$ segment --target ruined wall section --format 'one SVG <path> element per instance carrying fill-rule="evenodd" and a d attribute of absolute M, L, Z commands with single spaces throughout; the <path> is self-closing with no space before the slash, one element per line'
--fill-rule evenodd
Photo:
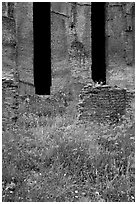
<path fill-rule="evenodd" d="M 77 12 L 76 17 L 77 15 L 76 29 L 78 37 L 78 40 L 83 43 L 86 49 L 86 50 L 91 52 L 91 3 L 87 4 L 88 3 L 83 4 L 85 3 L 78 3 L 77 6 Z"/>
<path fill-rule="evenodd" d="M 20 2 L 16 4 L 15 12 L 16 18 L 17 39 L 17 63 L 19 74 L 20 80 L 32 83 L 33 85 L 33 3 L 28 3 Z"/>
<path fill-rule="evenodd" d="M 52 54 L 51 52 L 52 58 L 53 61 L 60 60 L 58 61 L 62 60 L 67 57 L 67 42 L 65 23 L 65 17 L 61 17 L 54 13 L 52 13 L 51 16 L 51 46 Z"/>
<path fill-rule="evenodd" d="M 83 48 L 77 47 L 78 55 L 75 55 L 75 59 L 72 60 L 76 62 L 75 66 L 72 64 L 68 65 L 74 70 L 73 74 L 79 78 L 81 75 L 86 84 L 86 77 L 90 76 L 89 80 L 91 80 L 91 46 L 92 42 L 91 35 L 91 8 L 92 4 L 89 2 L 76 2 L 76 21 L 75 30 L 71 28 L 71 24 L 73 20 L 72 9 L 72 3 L 68 2 L 51 2 L 51 48 L 52 62 L 59 61 L 64 63 L 57 66 L 66 68 L 67 66 L 64 62 L 64 60 L 68 59 L 69 51 L 72 43 L 75 39 L 74 34 L 76 30 L 77 40 L 83 45 L 85 50 L 83 52 Z M 20 80 L 28 82 L 33 85 L 33 2 L 24 2 L 12 3 L 4 2 L 3 5 L 3 11 L 2 9 L 3 17 L 3 30 L 2 35 L 3 45 L 2 53 L 3 51 L 3 71 L 7 70 L 11 72 L 17 63 Z M 116 63 L 118 57 L 127 63 L 131 65 L 134 61 L 135 28 L 134 24 L 135 20 L 135 5 L 126 3 L 110 3 L 107 5 L 106 34 L 109 57 L 109 63 L 116 57 Z M 80 66 L 79 53 L 82 52 L 82 56 L 86 56 L 86 66 Z M 13 9 L 6 9 L 8 4 Z M 15 44 L 17 45 L 15 52 Z"/>
<path fill-rule="evenodd" d="M 85 6 L 84 12 L 85 18 L 85 28 L 83 33 L 82 40 L 84 45 L 87 49 L 89 52 L 89 56 L 91 53 L 91 7 L 89 6 Z"/>
<path fill-rule="evenodd" d="M 134 29 L 135 23 L 135 16 L 134 9 L 135 11 L 134 4 L 135 3 L 129 3 L 131 5 L 128 5 L 128 3 L 109 3 L 107 6 L 107 10 L 106 32 L 107 41 L 109 57 L 112 57 L 119 56 L 119 57 L 124 59 L 127 64 L 134 63 L 134 45 L 135 39 L 134 41 L 135 31 L 135 27 Z"/>
<path fill-rule="evenodd" d="M 76 3 L 72 2 L 74 3 L 70 3 L 71 8 L 70 27 L 70 34 L 72 37 L 69 43 L 70 45 L 69 55 L 71 68 L 71 74 L 74 80 L 77 80 L 82 83 L 87 83 L 85 82 L 91 81 L 91 5 L 84 2 L 82 3 Z"/>
<path fill-rule="evenodd" d="M 7 2 L 3 2 L 2 5 L 2 77 L 5 78 L 14 78 L 14 76 L 13 74 L 15 69 L 16 63 L 16 25 L 15 23 L 13 10 L 11 7 L 11 11 L 9 8 L 9 6 Z M 13 6 L 14 8 L 14 4 L 12 4 L 12 8 Z"/>
<path fill-rule="evenodd" d="M 67 3 L 63 2 L 59 3 L 54 2 L 52 3 L 51 4 L 51 53 L 53 62 L 55 61 L 59 61 L 63 60 L 68 57 L 67 56 L 68 45 L 67 40 L 67 25 L 69 17 L 68 12 L 68 8 Z"/>
<path fill-rule="evenodd" d="M 115 5 L 115 6 L 110 4 L 109 6 L 108 4 L 107 21 L 107 26 L 106 24 L 107 32 L 108 46 L 108 50 L 109 56 L 117 54 L 120 54 L 121 57 L 123 57 L 124 45 L 124 34 L 125 20 L 122 14 L 122 7 L 119 5 Z"/>

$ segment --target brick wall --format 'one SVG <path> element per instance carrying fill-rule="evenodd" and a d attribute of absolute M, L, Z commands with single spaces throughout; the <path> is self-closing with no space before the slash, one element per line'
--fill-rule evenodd
<path fill-rule="evenodd" d="M 99 123 L 104 123 L 108 122 L 112 124 L 117 123 L 120 121 L 122 116 L 126 114 L 126 109 L 129 108 L 129 104 L 131 103 L 131 99 L 134 100 L 134 93 L 129 92 L 125 89 L 120 89 L 116 87 L 105 86 L 93 87 L 92 85 L 88 84 L 82 89 L 79 100 L 78 109 L 79 114 L 78 117 L 79 121 L 84 122 L 91 121 L 95 121 Z"/>

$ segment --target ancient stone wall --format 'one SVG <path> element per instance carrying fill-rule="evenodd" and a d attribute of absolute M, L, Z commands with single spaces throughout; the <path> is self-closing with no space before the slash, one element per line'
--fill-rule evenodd
<path fill-rule="evenodd" d="M 20 80 L 28 81 L 29 82 L 33 83 L 33 3 L 27 3 L 21 2 L 16 4 L 15 13 L 16 24 L 17 34 L 17 63 L 19 74 Z"/>
<path fill-rule="evenodd" d="M 128 15 L 127 13 L 127 9 L 128 3 L 109 3 L 107 6 L 107 15 L 106 30 L 108 51 L 109 57 L 113 57 L 115 55 L 119 56 L 118 55 L 122 58 L 125 58 L 126 62 L 130 60 L 131 62 L 131 64 L 134 60 L 134 35 L 135 37 L 134 26 L 135 26 L 134 21 L 135 16 L 134 13 L 134 4 L 131 3 L 130 7 L 132 8 L 128 9 Z M 132 26 L 132 30 L 128 30 L 130 26 L 131 28 Z"/>
<path fill-rule="evenodd" d="M 79 122 L 95 122 L 104 124 L 107 123 L 112 124 L 116 124 L 120 122 L 122 118 L 122 116 L 126 114 L 126 113 L 131 107 L 131 101 L 135 101 L 135 97 L 134 92 L 130 92 L 125 89 L 117 88 L 119 87 L 103 86 L 94 87 L 90 84 L 87 84 L 87 85 L 83 87 L 79 96 L 80 98 L 77 108 L 79 113 L 78 118 Z"/>
<path fill-rule="evenodd" d="M 66 17 L 57 15 L 56 13 L 51 13 L 51 39 L 52 59 L 54 61 L 58 60 L 59 61 L 65 59 L 67 56 L 67 40 L 65 21 L 66 21 Z"/>
<path fill-rule="evenodd" d="M 13 73 L 15 69 L 16 63 L 16 26 L 15 21 L 13 17 L 13 15 L 11 15 L 11 11 L 9 12 L 8 6 L 6 2 L 3 2 L 2 7 L 2 66 L 3 78 L 7 77 L 9 78 L 13 78 Z"/>
<path fill-rule="evenodd" d="M 84 76 L 83 79 L 84 80 L 90 75 L 91 61 L 91 8 L 92 4 L 90 2 L 76 3 L 76 10 L 72 8 L 74 4 L 67 2 L 51 2 L 51 44 L 52 64 L 55 61 L 61 61 L 68 58 L 69 50 L 71 47 L 73 41 L 74 44 L 75 38 L 74 34 L 76 34 L 77 40 L 78 41 L 76 51 L 79 53 L 74 53 L 73 63 L 69 65 L 73 70 L 72 74 L 79 76 Z M 15 65 L 15 56 L 19 74 L 20 80 L 22 80 L 33 84 L 33 2 L 22 2 L 14 3 L 14 8 L 12 3 L 10 3 L 9 6 L 15 9 L 8 10 L 7 7 L 8 2 L 3 4 L 3 65 L 3 69 L 6 70 L 6 69 L 11 70 Z M 135 27 L 134 25 L 135 17 L 135 13 L 134 4 L 122 3 L 108 3 L 106 9 L 107 13 L 106 26 L 106 36 L 108 49 L 109 61 L 115 57 L 116 55 L 131 65 L 134 60 Z M 17 41 L 16 52 L 15 54 L 15 45 Z M 72 26 L 72 23 L 75 23 L 75 26 Z M 9 14 L 9 18 L 5 17 Z M 82 62 L 85 65 L 81 66 Z M 75 10 L 75 17 L 73 11 Z M 84 56 L 86 59 L 85 61 Z"/>
<path fill-rule="evenodd" d="M 18 2 L 17 4 L 16 2 L 15 11 L 14 9 L 16 23 L 17 41 L 17 46 L 16 50 L 17 54 L 17 67 L 19 75 L 20 83 L 20 88 L 19 90 L 21 95 L 28 94 L 34 94 L 35 90 L 33 84 L 34 84 L 33 67 L 33 3 L 31 2 Z"/>
<path fill-rule="evenodd" d="M 126 91 L 125 89 L 121 89 L 108 86 L 104 86 L 94 87 L 93 89 L 93 87 L 89 85 L 84 87 L 80 95 L 80 99 L 78 107 L 79 113 L 79 119 L 85 121 L 96 121 L 100 123 L 110 122 L 111 123 L 115 123 L 119 121 L 121 117 L 121 116 L 125 114 L 126 104 Z"/>
<path fill-rule="evenodd" d="M 134 47 L 134 34 L 135 36 L 134 27 L 134 20 L 135 16 L 134 11 L 134 5 L 133 3 L 130 9 L 128 9 L 128 15 L 127 12 L 127 7 L 128 3 L 108 3 L 106 6 L 106 36 L 109 56 L 112 57 L 116 55 L 121 57 L 124 58 L 124 57 L 131 58 L 131 60 L 133 60 L 134 50 L 133 45 Z M 79 41 L 82 42 L 88 51 L 91 51 L 91 8 L 92 4 L 88 3 L 76 3 L 75 22 L 76 31 L 78 38 Z M 53 9 L 58 11 L 58 13 L 63 13 L 67 15 L 71 19 L 65 21 L 68 22 L 64 25 L 68 26 L 67 23 L 69 24 L 73 21 L 71 12 L 73 12 L 71 9 L 73 5 L 74 4 L 68 3 L 66 3 L 59 5 L 61 3 L 52 3 L 54 4 Z M 128 32 L 126 32 L 129 25 L 133 29 Z M 59 22 L 61 17 L 62 16 L 58 15 L 58 24 Z M 58 30 L 58 32 L 62 33 L 62 27 Z M 72 42 L 72 40 L 71 40 L 67 42 L 68 44 Z M 67 31 L 67 35 L 71 34 Z M 56 43 L 55 48 L 57 45 Z M 127 54 L 126 52 L 127 49 Z"/>

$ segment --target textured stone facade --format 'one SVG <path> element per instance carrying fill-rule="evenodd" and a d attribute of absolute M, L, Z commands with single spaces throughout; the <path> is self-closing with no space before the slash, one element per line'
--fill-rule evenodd
<path fill-rule="evenodd" d="M 92 88 L 94 87 L 92 86 L 88 85 L 84 87 L 80 95 L 80 100 L 78 105 L 79 115 L 79 120 L 88 121 L 96 121 L 100 123 L 104 123 L 107 122 L 114 123 L 119 121 L 121 117 L 121 116 L 125 114 L 126 104 L 126 90 L 124 89 L 120 89 L 108 86 L 101 86 Z"/>
<path fill-rule="evenodd" d="M 16 25 L 14 17 L 13 19 L 13 14 L 11 17 L 11 12 L 9 16 L 9 10 L 7 8 L 7 2 L 3 3 L 2 27 L 2 64 L 3 78 L 7 77 L 8 75 L 8 78 L 12 78 L 13 76 L 13 72 L 15 71 L 16 63 Z"/>
<path fill-rule="evenodd" d="M 33 85 L 33 3 L 30 2 L 30 3 L 21 2 L 16 4 L 15 11 L 16 26 L 17 32 L 17 52 L 18 54 L 17 58 L 17 63 L 19 74 L 20 80 L 21 80 L 32 83 Z"/>
<path fill-rule="evenodd" d="M 119 85 L 118 83 L 125 79 L 124 72 L 126 76 L 126 80 L 130 79 L 128 86 L 131 84 L 132 90 L 134 86 L 132 78 L 134 78 L 134 73 L 131 69 L 134 62 L 135 25 L 135 8 L 134 3 L 108 3 L 106 6 L 106 31 L 108 62 L 106 69 L 107 69 L 107 82 L 108 86 L 102 87 L 93 87 L 93 84 L 83 88 L 81 92 L 78 108 L 79 114 L 79 119 L 84 121 L 87 120 L 101 122 L 109 121 L 111 123 L 117 122 L 125 112 L 128 103 L 133 97 L 125 90 L 126 84 L 123 83 L 121 89 L 115 88 L 114 85 Z M 91 8 L 92 4 L 89 2 L 78 3 L 54 2 L 51 5 L 51 57 L 52 71 L 59 71 L 61 73 L 70 71 L 71 75 L 66 79 L 62 76 L 52 78 L 52 85 L 55 81 L 55 92 L 64 85 L 64 79 L 65 81 L 66 88 L 71 81 L 75 82 L 79 89 L 88 83 L 92 83 L 91 70 L 92 39 L 91 36 Z M 34 95 L 33 74 L 33 2 L 25 2 L 11 3 L 6 2 L 1 5 L 3 5 L 2 15 L 3 13 L 2 24 L 2 60 L 3 78 L 13 78 L 16 70 L 18 71 L 20 83 L 20 95 L 29 94 Z M 5 92 L 7 97 L 7 104 L 12 104 L 13 107 L 16 100 L 10 101 L 15 97 L 16 87 L 11 83 L 11 92 L 14 96 L 8 98 L 9 92 Z M 7 82 L 3 81 L 3 87 L 6 91 Z M 124 65 L 122 65 L 123 61 L 126 65 L 131 65 L 128 68 Z M 120 72 L 115 76 L 115 71 Z M 9 113 L 12 113 L 9 105 Z M 119 60 L 120 58 L 120 63 L 116 64 Z M 9 115 L 5 116 L 9 119 Z"/>
<path fill-rule="evenodd" d="M 86 84 L 88 85 L 84 86 L 79 96 L 80 98 L 77 108 L 79 113 L 78 118 L 79 122 L 92 122 L 103 123 L 103 124 L 107 123 L 111 124 L 115 124 L 121 121 L 123 115 L 125 115 L 127 111 L 131 109 L 131 105 L 132 103 L 135 99 L 135 94 L 134 92 L 130 92 L 125 89 L 121 89 L 117 87 L 106 86 L 101 86 L 95 87 L 94 88 L 92 84 Z"/>
<path fill-rule="evenodd" d="M 72 77 L 77 78 L 86 83 L 91 81 L 91 41 L 91 9 L 92 3 L 88 2 L 77 3 L 61 2 L 51 2 L 51 38 L 52 70 L 56 69 L 56 62 L 60 62 L 65 60 L 69 60 L 69 66 L 71 70 Z M 17 66 L 20 80 L 33 85 L 33 2 L 28 2 L 8 3 L 3 3 L 3 70 L 15 68 L 15 63 Z M 134 63 L 134 59 L 135 27 L 134 22 L 135 20 L 134 3 L 108 3 L 106 7 L 107 18 L 106 19 L 106 33 L 108 56 L 108 65 L 107 70 L 111 69 L 110 62 L 115 58 L 117 62 L 119 58 L 130 65 Z M 76 44 L 76 49 L 72 49 L 72 44 Z M 109 80 L 107 80 L 107 84 L 109 85 Z M 13 9 L 6 9 L 10 7 Z M 15 49 L 15 43 L 16 45 L 16 52 Z"/>

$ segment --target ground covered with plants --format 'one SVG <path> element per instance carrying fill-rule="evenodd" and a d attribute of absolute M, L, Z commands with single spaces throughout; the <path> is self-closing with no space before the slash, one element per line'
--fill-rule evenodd
<path fill-rule="evenodd" d="M 83 124 L 77 120 L 77 112 L 78 94 L 83 85 L 75 81 L 71 82 L 70 72 L 69 68 L 64 70 L 65 65 L 63 63 L 63 67 L 54 72 L 53 90 L 53 95 L 48 98 L 42 98 L 35 96 L 24 96 L 18 98 L 19 105 L 18 116 L 15 121 L 14 115 L 12 95 L 7 90 L 7 96 L 3 98 L 3 127 L 2 146 L 3 150 L 2 157 L 2 168 L 3 190 L 2 194 L 3 202 L 135 202 L 135 117 L 134 100 L 132 100 L 125 114 L 119 123 L 110 125 L 108 124 L 98 124 L 94 122 Z M 114 77 L 117 79 L 117 75 Z"/>
<path fill-rule="evenodd" d="M 90 123 L 82 124 L 77 121 L 77 114 L 76 103 L 72 94 L 68 93 L 62 91 L 49 99 L 36 99 L 36 97 L 27 97 L 20 98 L 19 117 L 16 123 L 11 123 L 6 125 L 3 131 L 3 181 L 3 201 L 6 202 L 90 202 L 135 202 L 135 163 L 134 159 L 135 155 L 135 129 L 134 112 L 132 108 L 128 110 L 120 123 L 116 125 L 100 125 L 96 123 Z"/>

